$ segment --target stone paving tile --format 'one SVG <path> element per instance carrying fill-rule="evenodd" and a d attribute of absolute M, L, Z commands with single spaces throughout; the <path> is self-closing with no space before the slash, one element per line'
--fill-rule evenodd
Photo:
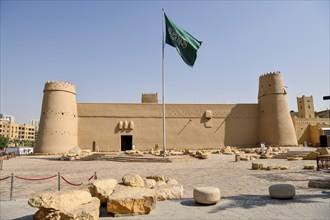
<path fill-rule="evenodd" d="M 158 202 L 155 210 L 148 215 L 124 217 L 120 217 L 120 220 L 139 219 L 226 219 L 298 219 L 322 219 L 326 220 L 330 219 L 330 191 L 324 191 L 322 192 L 297 195 L 291 200 L 278 200 L 272 199 L 267 195 L 262 196 L 258 195 L 246 195 L 230 196 L 221 198 L 220 202 L 214 205 L 204 206 L 196 204 L 191 198 L 183 199 L 179 200 L 165 201 Z M 5 220 L 13 219 L 26 220 L 33 220 L 33 214 L 38 210 L 27 205 L 27 199 L 16 199 L 12 201 L 6 201 L 2 200 L 0 206 L 0 219 Z M 107 214 L 105 206 L 101 210 L 100 219 L 114 219 Z"/>
<path fill-rule="evenodd" d="M 175 178 L 184 188 L 184 200 L 157 202 L 157 208 L 149 215 L 120 218 L 120 220 L 127 219 L 330 219 L 330 203 L 329 190 L 307 188 L 308 180 L 330 178 L 329 172 L 303 170 L 303 165 L 317 163 L 313 161 L 289 161 L 282 159 L 261 159 L 254 161 L 245 161 L 235 162 L 235 155 L 210 155 L 209 159 L 203 160 L 192 159 L 185 161 L 178 160 L 172 163 L 127 163 L 108 161 L 59 161 L 57 156 L 36 156 L 20 157 L 4 161 L 3 169 L 0 173 L 0 179 L 13 173 L 19 176 L 33 178 L 40 178 L 55 175 L 59 172 L 71 182 L 76 183 L 86 182 L 89 177 L 96 171 L 99 179 L 113 178 L 120 181 L 122 176 L 130 172 L 136 172 L 143 177 L 155 174 L 161 174 L 167 178 Z M 10 189 L 10 179 L 0 181 L 0 219 L 25 219 L 33 219 L 32 215 L 38 210 L 26 204 L 29 197 L 41 191 L 57 190 L 57 178 L 44 181 L 23 181 L 15 178 L 14 182 L 13 201 L 9 201 Z M 221 192 L 221 202 L 213 206 L 200 206 L 195 204 L 192 199 L 193 189 L 198 186 L 211 186 L 218 187 Z M 273 200 L 268 197 L 268 186 L 276 183 L 286 183 L 293 184 L 296 189 L 296 197 L 292 200 Z M 251 170 L 251 162 L 263 163 L 270 166 L 288 165 L 290 170 L 276 171 Z M 76 188 L 61 181 L 61 189 L 69 189 Z M 103 208 L 100 219 L 111 219 Z"/>

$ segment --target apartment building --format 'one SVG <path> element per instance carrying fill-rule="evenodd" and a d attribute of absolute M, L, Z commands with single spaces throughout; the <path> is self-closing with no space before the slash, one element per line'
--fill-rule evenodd
<path fill-rule="evenodd" d="M 35 141 L 36 139 L 36 129 L 34 125 L 22 124 L 16 123 L 6 119 L 0 119 L 0 135 L 9 138 L 10 140 L 29 141 Z"/>

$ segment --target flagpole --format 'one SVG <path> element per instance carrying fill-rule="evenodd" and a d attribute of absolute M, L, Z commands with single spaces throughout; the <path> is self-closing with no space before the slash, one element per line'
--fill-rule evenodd
<path fill-rule="evenodd" d="M 164 62 L 164 49 L 165 45 L 164 38 L 164 26 L 165 20 L 164 22 L 164 17 L 165 13 L 163 8 L 162 10 L 162 105 L 163 123 L 163 157 L 166 157 L 166 134 L 165 117 L 165 79 Z"/>

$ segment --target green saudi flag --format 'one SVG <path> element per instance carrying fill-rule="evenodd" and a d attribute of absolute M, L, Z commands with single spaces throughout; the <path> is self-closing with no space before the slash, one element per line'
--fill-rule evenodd
<path fill-rule="evenodd" d="M 193 67 L 194 64 L 197 57 L 197 51 L 203 42 L 199 41 L 187 32 L 175 24 L 172 20 L 168 18 L 166 14 L 164 13 L 165 17 L 166 29 L 166 43 L 176 48 L 177 51 L 187 65 Z"/>

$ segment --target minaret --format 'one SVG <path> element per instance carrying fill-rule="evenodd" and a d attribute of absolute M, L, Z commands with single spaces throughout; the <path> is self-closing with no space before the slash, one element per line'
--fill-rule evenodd
<path fill-rule="evenodd" d="M 62 82 L 54 82 L 53 81 L 45 83 L 40 121 L 40 125 L 38 133 L 35 152 L 38 153 L 67 153 L 72 148 L 78 146 L 78 139 L 77 132 L 78 120 L 76 98 L 76 92 L 75 87 L 72 83 Z"/>
<path fill-rule="evenodd" d="M 298 145 L 294 127 L 290 114 L 290 112 L 282 79 L 280 72 L 275 72 L 262 75 L 259 78 L 259 91 L 258 95 L 259 113 L 259 142 L 264 142 L 268 145 L 285 146 L 296 146 Z"/>

